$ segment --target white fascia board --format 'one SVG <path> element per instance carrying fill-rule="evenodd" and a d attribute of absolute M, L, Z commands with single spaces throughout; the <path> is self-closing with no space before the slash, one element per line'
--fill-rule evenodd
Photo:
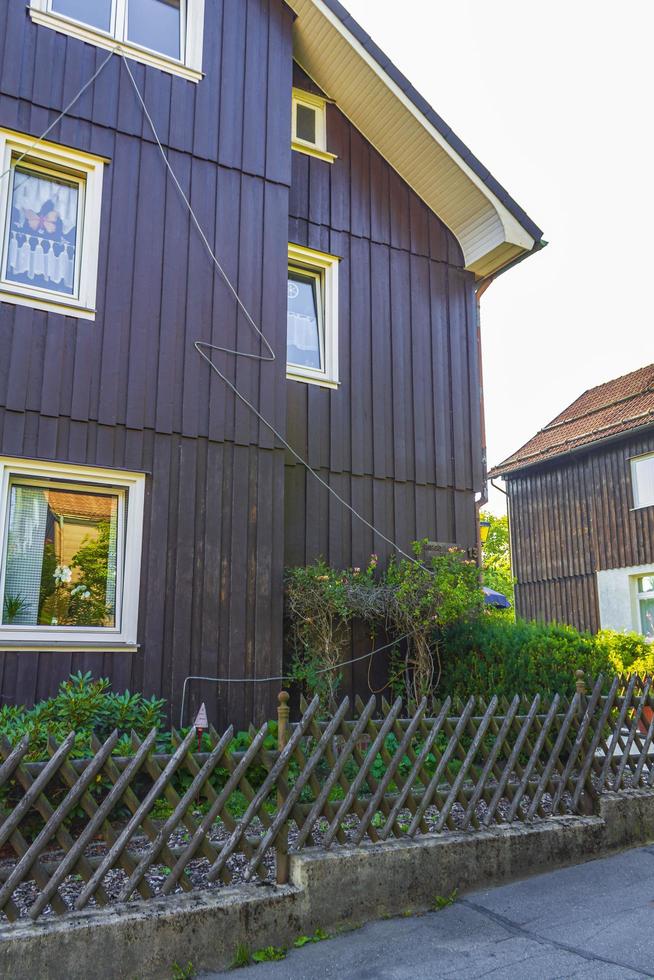
<path fill-rule="evenodd" d="M 450 229 L 461 245 L 467 269 L 497 271 L 516 255 L 533 250 L 536 241 L 432 124 L 322 0 L 287 0 L 297 16 L 294 29 L 297 59 L 304 69 L 334 100 L 349 119 Z M 366 84 L 357 88 L 358 96 L 349 100 L 340 81 L 348 75 L 347 62 L 352 51 L 360 62 L 359 68 L 366 74 Z M 391 93 L 396 109 L 395 118 L 385 112 L 382 138 L 373 131 L 372 121 L 379 115 L 371 109 L 371 97 L 383 100 Z M 444 189 L 435 175 L 443 170 L 443 154 L 456 166 L 456 176 L 446 175 L 445 185 L 450 185 L 451 190 Z M 413 141 L 420 140 L 421 133 L 428 136 L 435 153 L 433 158 Z M 398 140 L 396 152 L 390 151 L 388 144 L 403 128 L 406 134 Z M 344 49 L 336 57 L 330 48 L 338 37 Z M 491 235 L 480 234 L 480 226 L 486 224 Z M 458 209 L 457 200 L 466 204 Z"/>

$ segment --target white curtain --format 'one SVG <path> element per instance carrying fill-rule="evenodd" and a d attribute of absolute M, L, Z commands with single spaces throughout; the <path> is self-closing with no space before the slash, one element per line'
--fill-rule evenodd
<path fill-rule="evenodd" d="M 288 311 L 287 320 L 287 341 L 289 346 L 292 346 L 304 351 L 319 352 L 319 347 L 318 326 L 315 318 L 302 314 Z"/>
<path fill-rule="evenodd" d="M 654 504 L 654 457 L 636 461 L 637 494 L 639 506 L 646 506 Z"/>
<path fill-rule="evenodd" d="M 7 265 L 7 278 L 14 279 L 26 276 L 30 281 L 41 280 L 38 284 L 67 293 L 73 293 L 75 282 L 76 228 L 78 218 L 79 190 L 77 186 L 26 173 L 17 169 L 14 173 L 14 186 L 12 198 L 12 212 Z"/>
<path fill-rule="evenodd" d="M 13 486 L 11 492 L 10 515 L 4 595 L 5 599 L 20 599 L 23 603 L 18 614 L 13 617 L 12 624 L 35 625 L 38 621 L 39 599 L 44 551 L 48 507 L 45 491 L 35 487 Z"/>
<path fill-rule="evenodd" d="M 110 613 L 108 625 L 116 626 L 116 589 L 117 567 L 117 545 L 119 532 L 122 538 L 122 508 L 118 508 L 117 501 L 113 501 L 112 511 L 109 522 L 109 540 L 107 562 L 106 605 Z"/>

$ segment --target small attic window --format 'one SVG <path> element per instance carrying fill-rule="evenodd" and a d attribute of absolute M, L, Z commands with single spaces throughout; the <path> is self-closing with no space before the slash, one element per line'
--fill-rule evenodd
<path fill-rule="evenodd" d="M 294 88 L 292 98 L 292 149 L 331 162 L 337 158 L 327 151 L 326 99 L 305 91 Z"/>

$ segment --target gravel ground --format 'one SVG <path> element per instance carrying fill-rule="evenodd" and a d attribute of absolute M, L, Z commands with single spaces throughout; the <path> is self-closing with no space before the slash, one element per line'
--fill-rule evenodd
<path fill-rule="evenodd" d="M 210 862 L 201 856 L 187 864 L 186 873 L 194 889 L 214 889 L 222 887 L 222 882 L 209 882 Z M 27 916 L 29 908 L 39 895 L 39 889 L 35 881 L 27 881 L 14 890 L 12 898 L 22 917 Z M 118 901 L 120 893 L 128 879 L 124 871 L 119 868 L 108 871 L 103 880 L 103 884 L 110 901 Z M 69 875 L 60 886 L 59 893 L 71 911 L 85 884 L 79 875 Z M 239 884 L 246 880 L 247 858 L 242 853 L 236 853 L 229 858 L 227 865 L 231 878 L 230 884 Z M 154 894 L 159 894 L 170 872 L 167 866 L 155 863 L 148 871 L 145 877 Z M 267 852 L 257 875 L 249 880 L 261 884 L 274 881 L 275 871 L 275 851 L 271 848 Z M 149 848 L 149 839 L 142 834 L 131 839 L 129 853 L 138 860 Z M 345 843 L 353 841 L 360 822 L 355 815 L 350 815 L 341 824 L 346 836 Z M 228 840 L 229 833 L 219 821 L 209 832 L 209 839 L 216 845 Z M 168 844 L 171 848 L 183 847 L 189 840 L 189 832 L 179 828 L 169 837 Z M 108 849 L 104 841 L 95 841 L 84 852 L 90 859 L 104 856 Z M 465 809 L 459 802 L 452 807 L 452 830 L 460 829 L 464 819 Z M 41 855 L 41 864 L 56 864 L 64 857 L 64 852 L 50 849 Z M 321 819 L 314 828 L 313 843 L 319 847 L 328 828 L 327 820 Z M 0 859 L 0 879 L 5 880 L 18 863 L 14 858 Z M 261 839 L 265 830 L 260 821 L 254 820 L 248 829 L 248 836 L 251 841 Z M 497 823 L 506 820 L 511 805 L 509 799 L 501 799 L 496 814 Z M 424 815 L 430 831 L 434 831 L 438 817 L 437 807 L 430 807 Z M 486 804 L 481 800 L 476 807 L 477 820 L 482 821 L 487 809 Z M 551 812 L 551 797 L 545 793 L 542 800 L 544 816 Z M 399 822 L 408 826 L 411 819 L 410 810 L 403 810 L 398 817 Z M 289 845 L 291 849 L 299 833 L 293 823 L 289 831 Z M 570 812 L 570 798 L 564 794 L 562 812 Z M 530 799 L 526 796 L 521 803 L 521 814 L 523 818 Z M 51 906 L 47 906 L 42 916 L 56 915 Z M 202 814 L 197 810 L 193 815 L 196 821 L 201 820 Z M 133 901 L 141 900 L 136 892 Z M 178 885 L 174 892 L 182 892 Z"/>

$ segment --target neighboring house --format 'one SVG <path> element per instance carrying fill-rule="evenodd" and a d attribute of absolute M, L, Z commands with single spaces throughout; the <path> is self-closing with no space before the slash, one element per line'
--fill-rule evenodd
<path fill-rule="evenodd" d="M 516 579 L 516 609 L 519 616 L 571 624 L 580 629 L 596 631 L 600 628 L 634 630 L 654 640 L 654 364 L 585 392 L 516 453 L 491 471 L 490 477 L 503 476 L 508 493 L 513 569 Z"/>
<path fill-rule="evenodd" d="M 277 354 L 275 362 L 216 353 L 213 360 L 251 403 L 331 485 L 380 531 L 406 549 L 415 538 L 477 545 L 476 498 L 485 488 L 476 289 L 542 244 L 539 230 L 335 0 L 6 0 L 0 6 L 0 171 L 0 230 L 0 592 L 4 603 L 0 641 L 0 690 L 5 703 L 46 697 L 74 669 L 109 676 L 115 686 L 166 696 L 177 710 L 187 675 L 254 679 L 282 671 L 283 567 L 324 556 L 335 565 L 363 564 L 374 550 L 386 558 L 391 549 L 326 491 L 213 372 L 193 347 L 197 339 L 258 356 L 266 351 L 212 262 L 167 171 L 120 54 L 125 54 L 172 166 L 240 299 Z M 209 706 L 210 721 L 248 720 L 268 713 L 279 684 L 193 685 Z M 98 70 L 99 75 L 39 146 L 31 145 Z"/>

